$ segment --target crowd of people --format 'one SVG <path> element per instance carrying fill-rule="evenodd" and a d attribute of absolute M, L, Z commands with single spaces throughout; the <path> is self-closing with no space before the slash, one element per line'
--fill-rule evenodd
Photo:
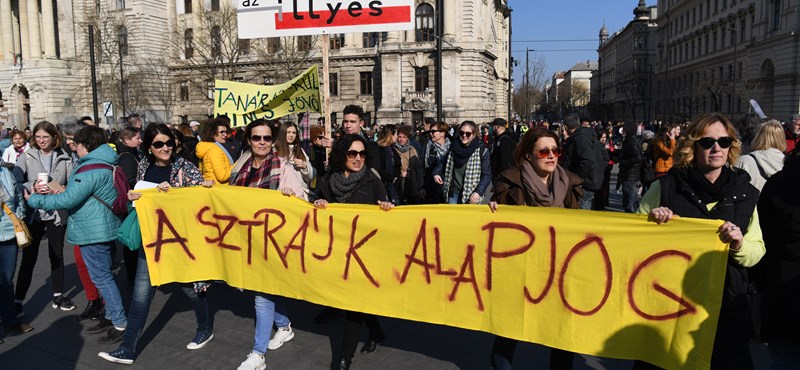
<path fill-rule="evenodd" d="M 144 248 L 122 248 L 126 280 L 132 297 L 127 311 L 112 272 L 112 257 L 121 220 L 116 204 L 141 198 L 137 191 L 119 192 L 118 175 L 132 188 L 139 180 L 156 184 L 159 191 L 188 186 L 240 186 L 276 190 L 324 209 L 330 203 L 364 204 L 390 211 L 396 206 L 416 204 L 487 204 L 490 212 L 502 212 L 500 205 L 565 208 L 604 211 L 609 206 L 612 166 L 618 165 L 617 189 L 621 188 L 623 211 L 648 215 L 650 220 L 662 225 L 677 216 L 722 220 L 718 238 L 728 245 L 729 254 L 722 306 L 711 363 L 713 369 L 752 369 L 749 345 L 751 338 L 768 342 L 774 369 L 800 369 L 800 279 L 800 198 L 796 194 L 800 168 L 800 116 L 788 124 L 746 116 L 736 125 L 720 114 L 705 114 L 689 122 L 644 124 L 633 122 L 615 124 L 584 121 L 572 114 L 558 124 L 523 124 L 498 118 L 484 124 L 466 121 L 454 126 L 427 118 L 419 127 L 403 124 L 366 128 L 361 107 L 346 106 L 341 123 L 329 135 L 321 125 L 257 119 L 243 128 L 232 129 L 227 116 L 172 127 L 161 123 L 142 124 L 141 116 L 130 116 L 126 127 L 110 134 L 85 118 L 56 125 L 43 120 L 29 131 L 7 131 L 0 170 L 0 197 L 5 211 L 0 216 L 0 317 L 6 332 L 27 333 L 34 329 L 25 322 L 24 305 L 43 238 L 47 236 L 53 309 L 72 311 L 77 307 L 64 293 L 64 246 L 71 245 L 88 304 L 77 320 L 93 322 L 85 331 L 99 334 L 98 343 L 120 343 L 117 349 L 99 353 L 104 360 L 131 365 L 137 357 L 137 340 L 144 328 L 156 288 L 150 282 Z M 255 317 L 254 345 L 238 369 L 265 369 L 268 350 L 275 350 L 295 337 L 283 297 L 248 291 L 253 297 Z M 369 335 L 360 353 L 373 353 L 386 336 L 376 315 L 344 311 L 343 341 L 331 362 L 331 369 L 349 369 L 365 325 Z M 199 350 L 214 339 L 214 319 L 208 308 L 208 281 L 180 284 L 193 306 L 198 329 L 185 349 Z M 516 340 L 496 336 L 488 365 L 494 369 L 511 369 Z M 17 278 L 18 239 L 12 218 L 24 220 L 31 232 L 31 245 L 22 249 Z M 553 348 L 550 355 L 550 369 L 571 368 L 574 354 Z M 322 323 L 337 315 L 337 309 L 326 308 L 315 320 Z M 652 364 L 636 363 L 636 369 L 652 368 Z M 754 305 L 760 306 L 763 316 L 755 315 Z"/>

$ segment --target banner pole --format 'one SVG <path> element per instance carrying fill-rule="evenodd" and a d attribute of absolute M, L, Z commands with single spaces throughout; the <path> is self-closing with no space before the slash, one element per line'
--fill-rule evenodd
<path fill-rule="evenodd" d="M 323 87 L 322 89 L 323 105 L 324 112 L 323 113 L 326 135 L 330 135 L 331 140 L 333 138 L 332 131 L 331 113 L 330 90 L 329 82 L 330 83 L 329 75 L 330 39 L 329 34 L 323 34 L 321 38 L 322 46 L 322 57 L 323 69 L 322 73 Z M 330 154 L 330 146 L 326 150 L 326 156 Z"/>

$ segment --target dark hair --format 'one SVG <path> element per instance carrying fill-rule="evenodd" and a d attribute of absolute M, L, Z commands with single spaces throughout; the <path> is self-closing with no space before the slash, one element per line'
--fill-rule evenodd
<path fill-rule="evenodd" d="M 250 144 L 249 143 L 250 137 L 253 129 L 260 126 L 267 126 L 270 130 L 270 135 L 274 135 L 271 125 L 269 125 L 269 122 L 263 119 L 257 119 L 252 121 L 245 127 L 244 131 L 244 135 L 243 142 Z M 275 140 L 273 137 L 273 142 Z"/>
<path fill-rule="evenodd" d="M 381 126 L 378 134 L 378 138 L 377 142 L 378 146 L 382 147 L 386 147 L 392 144 L 391 140 L 393 135 L 397 134 L 397 127 L 393 124 L 388 124 Z"/>
<path fill-rule="evenodd" d="M 574 114 L 570 114 L 570 115 L 565 116 L 564 123 L 569 130 L 573 130 L 578 128 L 580 125 L 580 120 L 578 116 Z"/>
<path fill-rule="evenodd" d="M 205 122 L 201 135 L 202 141 L 209 142 L 215 142 L 214 138 L 218 133 L 218 127 L 224 127 L 228 130 L 230 130 L 230 127 L 226 120 L 227 116 L 220 116 L 216 118 Z M 225 117 L 225 119 L 221 118 Z"/>
<path fill-rule="evenodd" d="M 124 145 L 125 140 L 128 140 L 134 137 L 135 135 L 140 133 L 141 131 L 137 128 L 130 126 L 126 126 L 119 131 L 117 139 L 118 139 L 118 144 L 120 145 Z"/>
<path fill-rule="evenodd" d="M 329 169 L 330 173 L 344 171 L 346 170 L 347 153 L 349 150 L 352 143 L 357 141 L 362 143 L 365 147 L 366 155 L 364 159 L 366 164 L 369 160 L 369 152 L 366 151 L 367 145 L 366 140 L 359 135 L 351 134 L 346 134 L 334 141 L 328 161 L 329 161 Z"/>
<path fill-rule="evenodd" d="M 348 105 L 344 107 L 343 112 L 343 116 L 349 114 L 354 114 L 358 116 L 360 120 L 363 120 L 364 112 L 363 108 L 359 106 L 355 105 Z"/>
<path fill-rule="evenodd" d="M 670 131 L 672 131 L 676 126 L 671 123 L 663 123 L 658 134 L 656 137 L 656 142 L 661 142 L 666 148 L 671 148 L 671 140 L 668 135 Z"/>
<path fill-rule="evenodd" d="M 315 139 L 319 136 L 324 136 L 325 134 L 325 127 L 321 125 L 311 125 L 310 131 L 311 137 L 311 139 L 312 143 L 314 139 Z"/>
<path fill-rule="evenodd" d="M 499 125 L 505 127 L 507 127 L 507 122 L 505 119 L 501 118 L 496 118 L 491 122 L 491 126 Z"/>
<path fill-rule="evenodd" d="M 87 125 L 76 132 L 74 138 L 75 144 L 82 144 L 86 149 L 88 153 L 93 151 L 102 145 L 108 143 L 108 137 L 106 131 L 96 126 Z"/>
<path fill-rule="evenodd" d="M 300 144 L 300 131 L 298 126 L 292 122 L 286 122 L 279 126 L 278 135 L 273 139 L 274 147 L 279 156 L 288 159 L 291 157 L 302 159 L 304 160 L 304 153 Z M 289 127 L 294 127 L 296 131 L 295 143 L 289 143 L 287 139 L 287 135 Z M 294 147 L 290 149 L 290 145 L 294 145 Z"/>
<path fill-rule="evenodd" d="M 156 124 L 151 124 L 143 131 L 142 144 L 142 149 L 147 153 L 147 157 L 150 162 L 154 162 L 153 154 L 149 152 L 149 148 L 151 147 L 154 140 L 157 135 L 162 134 L 168 136 L 170 140 L 174 141 L 176 140 L 175 136 L 173 132 L 167 125 L 162 123 Z M 176 151 L 173 151 L 171 160 L 174 160 L 175 155 Z"/>
<path fill-rule="evenodd" d="M 171 128 L 171 132 L 172 131 L 174 136 L 175 146 L 174 152 L 177 153 L 181 153 L 184 147 L 183 146 L 184 141 L 183 140 L 184 136 L 179 129 L 175 128 Z"/>
<path fill-rule="evenodd" d="M 460 131 L 462 127 L 467 126 L 471 126 L 473 134 L 477 134 L 477 131 L 479 131 L 478 125 L 473 121 L 467 120 L 461 123 L 458 127 L 457 131 Z M 456 132 L 458 136 L 459 134 L 460 133 Z"/>
<path fill-rule="evenodd" d="M 94 119 L 90 116 L 82 116 L 76 121 L 81 124 L 86 125 L 85 121 L 90 121 L 94 122 Z"/>
<path fill-rule="evenodd" d="M 524 134 L 520 142 L 515 149 L 513 156 L 516 168 L 521 169 L 523 166 L 524 162 L 528 160 L 528 155 L 533 151 L 535 144 L 540 138 L 547 137 L 552 138 L 558 145 L 559 141 L 558 136 L 553 131 L 543 128 L 536 128 L 528 131 Z"/>
<path fill-rule="evenodd" d="M 424 124 L 433 125 L 436 123 L 434 118 L 432 117 L 425 117 L 423 120 L 423 122 Z"/>
<path fill-rule="evenodd" d="M 410 139 L 413 138 L 413 131 L 414 133 L 412 126 L 406 125 L 402 125 L 398 127 L 398 134 L 403 134 Z"/>
<path fill-rule="evenodd" d="M 61 136 L 56 126 L 51 123 L 47 121 L 42 121 L 36 124 L 32 130 L 32 135 L 33 139 L 30 146 L 36 149 L 41 149 L 35 139 L 35 136 L 38 131 L 42 130 L 51 135 L 53 139 L 52 148 L 54 149 L 61 148 L 62 144 Z"/>
<path fill-rule="evenodd" d="M 182 135 L 183 136 L 194 136 L 194 132 L 188 124 L 181 124 L 180 126 L 179 124 L 178 130 Z"/>

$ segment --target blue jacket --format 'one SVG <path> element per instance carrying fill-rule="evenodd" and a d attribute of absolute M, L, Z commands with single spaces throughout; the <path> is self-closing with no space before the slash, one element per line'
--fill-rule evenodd
<path fill-rule="evenodd" d="M 13 213 L 21 220 L 24 218 L 24 200 L 21 192 L 17 191 L 14 177 L 8 169 L 4 167 L 0 167 L 0 201 L 6 204 Z M 4 242 L 10 240 L 14 240 L 16 237 L 14 226 L 11 220 L 3 210 L 0 210 L 0 242 Z"/>
<path fill-rule="evenodd" d="M 45 195 L 34 194 L 27 200 L 30 207 L 48 210 L 57 209 L 65 209 L 69 211 L 66 235 L 68 243 L 83 246 L 116 240 L 120 219 L 105 205 L 93 197 L 94 194 L 109 205 L 113 204 L 117 197 L 117 192 L 114 185 L 112 172 L 108 170 L 96 169 L 77 174 L 77 170 L 84 165 L 94 163 L 117 165 L 117 154 L 109 145 L 103 144 L 79 160 L 75 170 L 70 176 L 64 193 Z"/>

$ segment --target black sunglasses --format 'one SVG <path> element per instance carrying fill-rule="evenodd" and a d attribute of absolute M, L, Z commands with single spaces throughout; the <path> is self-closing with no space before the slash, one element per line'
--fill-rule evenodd
<path fill-rule="evenodd" d="M 462 137 L 470 138 L 473 134 L 472 132 L 466 131 L 460 131 L 459 134 Z"/>
<path fill-rule="evenodd" d="M 734 140 L 733 138 L 725 136 L 718 139 L 714 139 L 710 137 L 706 137 L 700 138 L 697 142 L 702 148 L 707 150 L 712 148 L 716 142 L 719 144 L 720 148 L 725 149 L 729 148 L 733 144 Z"/>
<path fill-rule="evenodd" d="M 353 159 L 357 156 L 359 156 L 362 158 L 366 158 L 366 151 L 361 151 L 349 150 L 346 154 L 349 159 Z"/>
<path fill-rule="evenodd" d="M 269 135 L 260 136 L 258 135 L 251 135 L 250 137 L 250 141 L 253 142 L 259 142 L 263 140 L 263 141 L 267 142 L 271 142 L 273 141 L 273 137 Z"/>
<path fill-rule="evenodd" d="M 158 149 L 162 149 L 165 145 L 169 148 L 174 148 L 175 146 L 175 142 L 171 140 L 167 141 L 155 141 L 151 144 L 153 148 Z"/>

